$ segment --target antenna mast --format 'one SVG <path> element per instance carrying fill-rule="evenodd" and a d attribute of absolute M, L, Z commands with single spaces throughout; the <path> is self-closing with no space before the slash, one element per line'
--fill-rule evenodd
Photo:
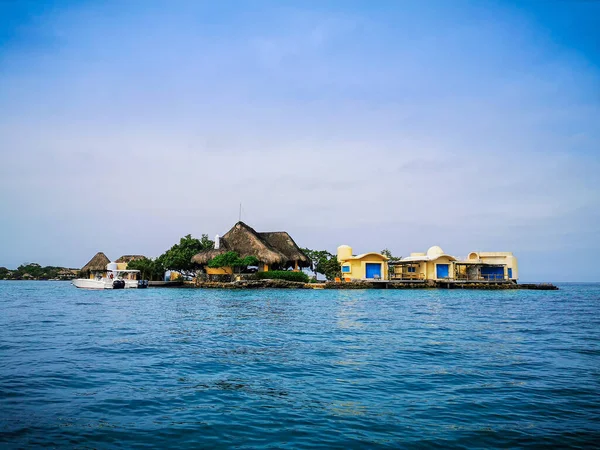
<path fill-rule="evenodd" d="M 239 221 L 241 221 L 242 213 L 242 204 L 240 201 L 239 210 Z"/>

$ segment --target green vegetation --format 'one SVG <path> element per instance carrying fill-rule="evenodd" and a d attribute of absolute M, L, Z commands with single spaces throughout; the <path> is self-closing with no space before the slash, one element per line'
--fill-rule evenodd
<path fill-rule="evenodd" d="M 28 263 L 19 266 L 16 270 L 10 270 L 4 267 L 0 267 L 0 279 L 9 280 L 45 280 L 54 279 L 67 280 L 72 279 L 76 276 L 72 269 L 54 266 L 42 266 L 36 263 Z"/>
<path fill-rule="evenodd" d="M 214 247 L 214 242 L 208 238 L 208 234 L 202 234 L 200 239 L 194 238 L 189 234 L 180 239 L 179 243 L 174 245 L 157 258 L 144 258 L 128 262 L 127 269 L 132 270 L 140 270 L 142 279 L 153 280 L 163 280 L 165 270 L 176 271 L 188 276 L 195 274 L 196 267 L 191 260 L 194 255 L 204 250 Z M 30 263 L 19 266 L 15 271 L 0 266 L 0 279 L 14 280 L 29 279 L 39 280 L 54 279 L 71 279 L 76 278 L 76 274 L 73 270 L 61 267 L 49 266 L 43 267 L 36 263 Z"/>
<path fill-rule="evenodd" d="M 228 267 L 239 268 L 258 265 L 259 262 L 257 258 L 253 256 L 248 256 L 244 258 L 240 258 L 238 254 L 234 251 L 230 251 L 217 256 L 208 262 L 208 267 L 213 268 L 219 268 Z"/>
<path fill-rule="evenodd" d="M 160 262 L 165 270 L 172 270 L 180 272 L 187 275 L 193 274 L 195 270 L 195 265 L 191 261 L 193 256 L 203 250 L 213 247 L 214 243 L 206 234 L 202 235 L 201 239 L 195 239 L 189 234 L 180 239 L 180 243 L 174 245 L 161 256 L 157 258 Z"/>
<path fill-rule="evenodd" d="M 163 264 L 160 258 L 151 259 L 147 258 L 140 259 L 134 260 L 128 263 L 127 268 L 130 270 L 140 270 L 141 279 L 152 281 L 162 281 L 164 277 L 165 269 Z"/>
<path fill-rule="evenodd" d="M 192 261 L 193 256 L 202 251 L 214 247 L 214 242 L 204 233 L 200 239 L 194 238 L 189 234 L 180 239 L 179 243 L 174 245 L 157 258 L 142 258 L 128 263 L 128 269 L 141 271 L 141 278 L 153 281 L 163 279 L 165 271 L 170 270 L 179 272 L 185 276 L 194 276 L 197 267 Z M 10 270 L 4 267 L 0 267 L 0 279 L 73 279 L 75 275 L 72 270 L 60 267 L 50 266 L 43 267 L 35 263 L 20 265 L 16 270 Z M 324 275 L 329 281 L 341 275 L 341 268 L 336 256 L 325 250 L 318 250 L 302 249 L 312 262 L 312 268 L 316 278 L 317 273 Z M 255 266 L 259 264 L 258 258 L 251 256 L 241 258 L 236 252 L 230 251 L 217 256 L 208 262 L 208 267 L 213 268 L 231 267 L 238 272 L 249 266 Z M 303 272 L 281 271 L 269 271 L 256 273 L 257 279 L 277 279 L 309 283 L 309 276 Z M 381 252 L 387 255 L 388 250 Z"/>
<path fill-rule="evenodd" d="M 256 273 L 257 279 L 276 279 L 297 282 L 309 283 L 309 279 L 308 275 L 303 272 L 283 271 L 269 271 L 265 272 L 260 272 Z"/>
<path fill-rule="evenodd" d="M 142 279 L 153 280 L 163 280 L 165 270 L 174 270 L 186 275 L 193 275 L 196 268 L 191 260 L 194 255 L 205 249 L 211 248 L 215 243 L 204 233 L 200 239 L 196 239 L 189 234 L 180 239 L 179 243 L 174 245 L 159 257 L 154 259 L 144 258 L 128 262 L 128 270 L 140 270 Z M 49 266 L 43 267 L 36 263 L 29 263 L 20 266 L 15 270 L 10 270 L 4 267 L 0 267 L 0 280 L 19 280 L 26 279 L 39 280 L 56 279 L 67 280 L 77 278 L 74 270 L 61 267 Z"/>
<path fill-rule="evenodd" d="M 169 270 L 178 272 L 187 276 L 192 276 L 195 272 L 196 267 L 191 260 L 193 256 L 203 250 L 213 248 L 214 242 L 208 238 L 208 234 L 202 234 L 200 239 L 194 238 L 189 234 L 180 239 L 179 243 L 174 245 L 158 257 L 153 259 L 147 258 L 140 259 L 129 262 L 127 268 L 131 270 L 140 270 L 142 279 L 146 279 L 152 281 L 159 281 L 163 280 L 165 271 Z"/>
<path fill-rule="evenodd" d="M 341 268 L 336 256 L 325 250 L 311 250 L 303 247 L 302 251 L 308 256 L 312 263 L 312 269 L 315 274 L 319 273 L 325 276 L 327 280 L 332 280 L 337 277 L 341 277 Z"/>
<path fill-rule="evenodd" d="M 387 257 L 390 262 L 400 261 L 401 259 L 401 257 L 397 257 L 393 256 L 390 250 L 386 248 L 379 253 Z"/>

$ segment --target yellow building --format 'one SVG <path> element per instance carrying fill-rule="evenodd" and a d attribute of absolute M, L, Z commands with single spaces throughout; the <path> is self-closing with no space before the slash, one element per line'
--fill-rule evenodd
<path fill-rule="evenodd" d="M 381 279 L 386 280 L 388 277 L 388 272 L 387 257 L 381 254 L 373 252 L 361 254 L 356 256 L 352 254 L 352 248 L 346 245 L 340 245 L 337 250 L 337 259 L 341 266 L 342 277 L 358 280 L 369 279 Z"/>
<path fill-rule="evenodd" d="M 141 260 L 147 258 L 143 255 L 123 255 L 114 262 L 117 264 L 117 270 L 127 270 L 128 268 L 128 264 L 133 261 Z"/>
<path fill-rule="evenodd" d="M 459 277 L 464 277 L 465 273 L 468 278 L 477 276 L 486 281 L 495 281 L 501 279 L 518 280 L 518 266 L 517 259 L 512 252 L 471 252 L 465 260 L 459 262 L 457 272 Z M 461 268 L 465 265 L 466 269 Z"/>
<path fill-rule="evenodd" d="M 453 256 L 447 254 L 438 246 L 433 246 L 425 253 L 413 253 L 408 257 L 403 258 L 394 264 L 392 270 L 392 279 L 409 280 L 437 280 L 450 279 L 454 278 L 454 262 L 458 259 Z"/>
<path fill-rule="evenodd" d="M 128 270 L 128 264 L 133 261 L 144 259 L 147 258 L 143 255 L 123 255 L 115 261 L 116 265 L 117 265 L 116 269 L 120 271 Z M 138 277 L 136 273 L 124 273 L 120 276 L 125 279 L 130 279 L 134 280 Z"/>
<path fill-rule="evenodd" d="M 414 253 L 394 263 L 391 269 L 391 279 L 402 280 L 434 280 L 441 281 L 445 280 L 470 281 L 489 281 L 518 280 L 518 269 L 517 260 L 511 252 L 471 252 L 467 258 L 462 260 L 447 254 L 438 246 L 433 246 L 425 253 Z"/>

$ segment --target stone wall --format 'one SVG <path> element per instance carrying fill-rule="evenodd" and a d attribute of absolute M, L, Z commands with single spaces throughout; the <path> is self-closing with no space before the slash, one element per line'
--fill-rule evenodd
<path fill-rule="evenodd" d="M 195 286 L 199 288 L 228 289 L 264 289 L 268 288 L 289 289 L 306 289 L 310 287 L 307 284 L 298 282 L 294 282 L 283 280 L 240 280 L 242 281 L 228 282 L 198 281 L 196 282 Z"/>
<path fill-rule="evenodd" d="M 555 290 L 559 288 L 551 284 L 518 284 L 514 282 L 506 282 L 490 283 L 482 282 L 460 283 L 429 280 L 426 282 L 394 282 L 386 283 L 380 282 L 358 281 L 338 283 L 331 282 L 319 283 L 324 289 L 468 289 L 491 290 L 518 289 Z M 214 281 L 208 277 L 199 277 L 193 282 L 186 283 L 189 287 L 225 289 L 263 289 L 267 288 L 290 289 L 307 289 L 315 287 L 315 284 L 288 281 L 284 280 L 257 280 L 249 279 L 231 282 L 227 279 L 223 281 L 218 280 Z M 223 275 L 218 275 L 218 277 L 223 277 Z"/>

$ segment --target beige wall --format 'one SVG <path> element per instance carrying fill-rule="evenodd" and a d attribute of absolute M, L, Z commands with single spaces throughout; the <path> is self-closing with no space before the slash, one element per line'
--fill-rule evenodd
<path fill-rule="evenodd" d="M 476 263 L 478 262 L 492 264 L 505 265 L 504 277 L 508 279 L 508 268 L 512 269 L 512 280 L 517 280 L 519 276 L 517 258 L 510 252 L 471 252 L 466 259 Z M 454 280 L 455 276 L 456 265 L 452 257 L 445 255 L 431 261 L 414 261 L 413 264 L 417 265 L 415 274 L 421 274 L 421 279 L 432 280 L 437 280 L 437 273 L 436 264 L 449 264 L 449 278 Z M 396 266 L 394 269 L 396 278 L 400 277 L 402 273 L 407 273 L 407 266 Z M 425 256 L 425 253 L 411 253 L 411 256 Z"/>
<path fill-rule="evenodd" d="M 426 265 L 427 266 L 426 275 L 426 279 L 430 280 L 434 280 L 438 279 L 437 277 L 437 273 L 436 264 L 448 264 L 449 266 L 448 274 L 450 279 L 454 279 L 454 275 L 455 270 L 453 261 L 447 256 L 443 256 L 433 261 L 428 261 Z"/>
<path fill-rule="evenodd" d="M 342 277 L 345 278 L 355 279 L 359 280 L 366 279 L 366 263 L 376 263 L 382 265 L 381 275 L 381 279 L 388 279 L 388 267 L 386 258 L 382 255 L 374 254 L 370 254 L 360 259 L 352 259 L 339 261 L 342 266 L 350 266 L 350 272 L 342 272 Z"/>
<path fill-rule="evenodd" d="M 416 269 L 414 273 L 420 275 L 419 279 L 432 280 L 437 280 L 437 271 L 436 264 L 449 264 L 448 273 L 450 279 L 455 279 L 455 267 L 453 259 L 447 256 L 443 256 L 432 261 L 414 261 L 413 263 Z M 409 274 L 407 266 L 395 266 L 396 276 L 400 276 L 401 273 L 405 274 Z"/>
<path fill-rule="evenodd" d="M 473 252 L 469 255 L 469 259 L 474 259 L 474 256 L 477 255 L 480 261 L 484 263 L 493 264 L 502 264 L 506 265 L 505 270 L 505 277 L 508 278 L 508 268 L 512 268 L 512 275 L 511 279 L 516 281 L 519 277 L 518 270 L 518 264 L 517 259 L 512 252 Z"/>
<path fill-rule="evenodd" d="M 427 271 L 427 266 L 426 262 L 420 261 L 415 261 L 412 266 L 415 267 L 415 272 L 408 272 L 408 266 L 394 266 L 394 277 L 399 278 L 404 274 L 408 275 L 408 276 L 412 275 L 419 276 L 418 280 L 419 279 L 427 279 L 426 275 Z"/>

